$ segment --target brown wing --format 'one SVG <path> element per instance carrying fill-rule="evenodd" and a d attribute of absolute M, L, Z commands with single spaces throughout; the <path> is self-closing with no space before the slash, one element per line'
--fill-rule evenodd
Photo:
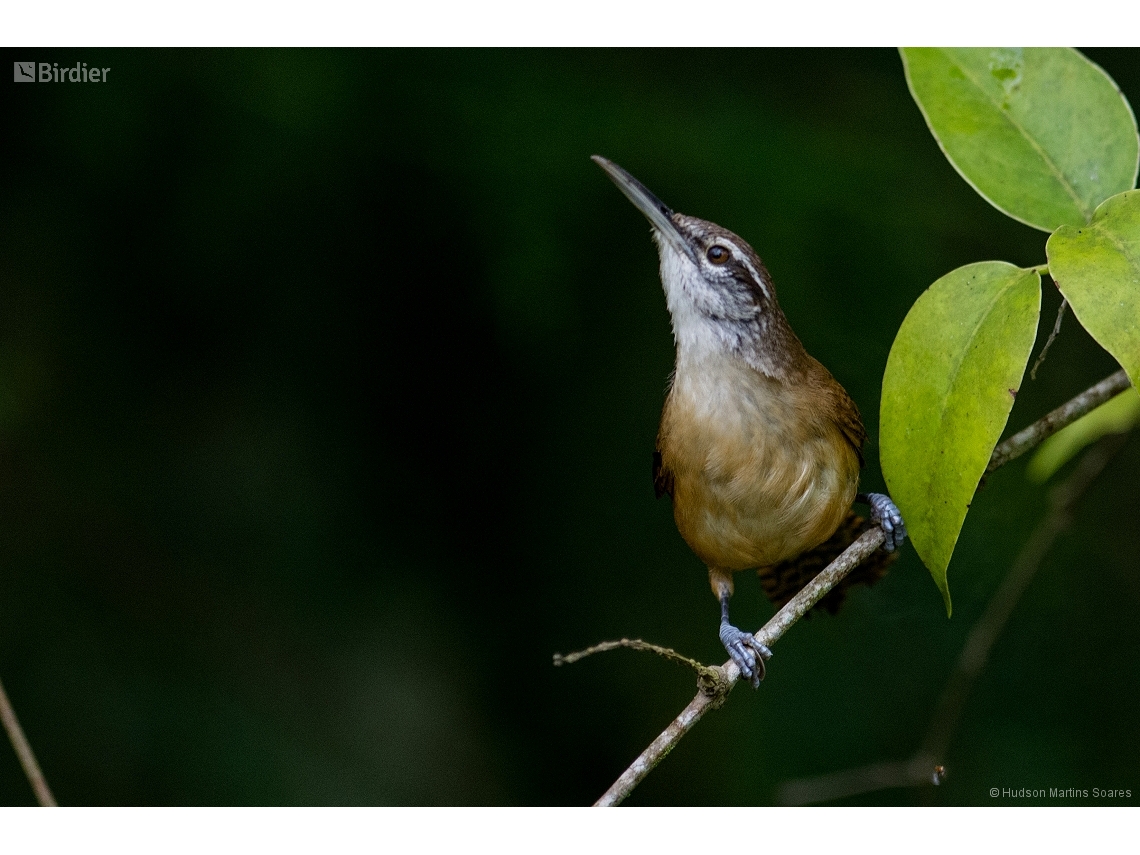
<path fill-rule="evenodd" d="M 836 388 L 840 401 L 833 414 L 834 421 L 856 452 L 862 469 L 865 464 L 862 449 L 867 437 L 858 408 L 843 388 L 836 382 Z"/>
<path fill-rule="evenodd" d="M 655 449 L 653 453 L 653 467 L 652 472 L 655 492 L 657 499 L 666 494 L 672 498 L 674 489 L 674 479 L 672 471 L 665 465 L 660 449 Z"/>
<path fill-rule="evenodd" d="M 865 465 L 862 449 L 867 437 L 858 408 L 842 386 L 823 365 L 813 358 L 807 356 L 804 373 L 800 381 L 809 392 L 808 398 L 824 409 L 825 413 L 838 428 L 856 452 L 861 468 Z"/>
<path fill-rule="evenodd" d="M 871 524 L 851 510 L 832 538 L 797 557 L 773 566 L 759 569 L 758 574 L 766 594 L 778 608 L 785 604 L 864 532 Z M 872 585 L 885 576 L 891 564 L 897 559 L 899 551 L 888 553 L 879 548 L 849 574 L 813 607 L 835 614 L 842 604 L 850 587 L 859 584 Z"/>

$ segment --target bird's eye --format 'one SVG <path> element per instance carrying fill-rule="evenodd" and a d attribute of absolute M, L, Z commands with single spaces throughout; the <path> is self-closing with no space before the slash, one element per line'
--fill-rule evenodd
<path fill-rule="evenodd" d="M 725 247 L 718 245 L 714 245 L 706 251 L 706 256 L 711 263 L 715 265 L 721 265 L 727 262 L 730 256 L 730 252 Z"/>

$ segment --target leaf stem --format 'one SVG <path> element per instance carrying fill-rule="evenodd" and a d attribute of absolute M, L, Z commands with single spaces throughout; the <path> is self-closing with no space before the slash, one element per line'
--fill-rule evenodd
<path fill-rule="evenodd" d="M 1067 299 L 1062 298 L 1057 314 L 1054 326 L 1035 362 L 1030 373 L 1031 380 L 1035 381 L 1037 372 L 1039 368 L 1043 363 L 1049 350 L 1060 331 L 1063 318 L 1068 305 Z"/>

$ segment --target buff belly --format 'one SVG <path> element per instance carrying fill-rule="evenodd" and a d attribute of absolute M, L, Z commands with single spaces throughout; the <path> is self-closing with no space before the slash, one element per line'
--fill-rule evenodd
<path fill-rule="evenodd" d="M 742 372 L 714 388 L 688 383 L 679 375 L 675 381 L 663 416 L 661 440 L 663 453 L 674 479 L 674 515 L 679 531 L 693 550 L 711 569 L 738 570 L 766 566 L 790 559 L 828 539 L 844 519 L 857 491 L 859 464 L 857 453 L 836 426 L 810 408 L 795 389 L 755 374 Z"/>

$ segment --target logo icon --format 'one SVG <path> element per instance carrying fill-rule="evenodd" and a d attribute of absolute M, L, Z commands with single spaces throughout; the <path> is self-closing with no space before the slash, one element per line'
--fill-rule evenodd
<path fill-rule="evenodd" d="M 35 82 L 36 76 L 36 62 L 14 62 L 14 82 Z"/>

